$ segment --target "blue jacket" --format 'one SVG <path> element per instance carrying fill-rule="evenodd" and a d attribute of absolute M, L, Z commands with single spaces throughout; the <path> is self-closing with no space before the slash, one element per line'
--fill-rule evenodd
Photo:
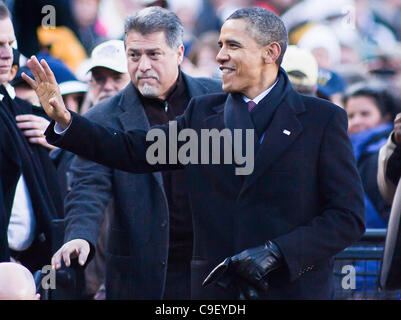
<path fill-rule="evenodd" d="M 366 228 L 386 228 L 391 207 L 384 201 L 379 191 L 377 183 L 378 158 L 379 150 L 386 142 L 393 128 L 392 123 L 386 123 L 364 131 L 351 135 L 350 137 L 353 147 L 359 173 L 360 173 L 364 189 L 364 195 L 366 210 Z"/>

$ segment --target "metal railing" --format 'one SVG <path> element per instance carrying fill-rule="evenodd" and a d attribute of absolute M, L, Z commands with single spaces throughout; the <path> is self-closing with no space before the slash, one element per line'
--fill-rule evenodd
<path fill-rule="evenodd" d="M 335 299 L 341 300 L 346 299 L 388 299 L 386 300 L 400 299 L 400 291 L 384 291 L 380 290 L 379 285 L 380 266 L 382 260 L 387 229 L 367 229 L 363 237 L 355 244 L 347 248 L 335 256 L 334 270 L 335 292 Z M 345 276 L 342 268 L 347 265 L 352 265 L 356 270 L 355 274 L 356 278 L 355 284 L 355 288 L 344 288 L 342 282 Z"/>

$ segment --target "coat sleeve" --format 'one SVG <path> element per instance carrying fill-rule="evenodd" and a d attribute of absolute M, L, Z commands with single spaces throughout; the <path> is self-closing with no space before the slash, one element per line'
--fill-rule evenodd
<path fill-rule="evenodd" d="M 335 255 L 361 238 L 365 231 L 365 213 L 362 184 L 356 166 L 352 148 L 347 132 L 347 117 L 345 111 L 336 108 L 324 131 L 318 158 L 318 172 L 319 204 L 322 212 L 313 218 L 306 224 L 297 227 L 292 231 L 273 240 L 278 245 L 282 252 L 289 271 L 290 281 L 294 281 L 305 273 L 328 261 Z"/>
<path fill-rule="evenodd" d="M 70 170 L 72 177 L 72 183 L 70 192 L 67 195 L 64 202 L 66 215 L 65 220 L 65 226 L 66 224 L 64 243 L 74 239 L 83 239 L 87 241 L 91 244 L 91 249 L 95 248 L 100 230 L 104 219 L 105 210 L 112 197 L 112 169 L 80 157 L 75 156 L 72 162 Z"/>
<path fill-rule="evenodd" d="M 391 134 L 388 139 L 386 144 L 381 148 L 379 153 L 378 168 L 377 179 L 380 192 L 385 200 L 390 204 L 392 203 L 396 189 L 396 181 L 398 181 L 401 175 L 401 166 L 399 165 L 400 161 L 401 148 L 398 148 L 392 139 L 393 134 Z"/>
<path fill-rule="evenodd" d="M 90 160 L 109 167 L 124 171 L 135 173 L 147 173 L 156 171 L 180 169 L 183 167 L 179 163 L 175 164 L 169 164 L 168 156 L 169 154 L 169 124 L 152 127 L 149 131 L 137 130 L 133 130 L 125 132 L 111 128 L 107 128 L 93 122 L 75 113 L 71 112 L 72 116 L 72 121 L 68 129 L 64 135 L 59 135 L 54 132 L 55 121 L 51 122 L 45 133 L 48 142 L 54 145 Z M 167 156 L 165 163 L 149 164 L 148 153 L 149 147 L 161 141 L 164 135 L 166 143 L 160 143 L 165 147 L 159 149 L 159 152 L 164 152 Z M 184 114 L 176 118 L 177 124 L 177 132 L 187 127 L 188 119 L 191 117 L 192 101 L 187 108 Z M 153 140 L 147 141 L 147 136 L 150 131 L 155 134 Z"/>

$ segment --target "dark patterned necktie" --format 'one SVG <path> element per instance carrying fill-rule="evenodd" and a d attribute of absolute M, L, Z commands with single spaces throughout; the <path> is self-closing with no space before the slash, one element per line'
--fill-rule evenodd
<path fill-rule="evenodd" d="M 252 112 L 257 105 L 254 101 L 250 100 L 251 101 L 247 102 L 248 107 L 248 111 L 251 112 Z"/>

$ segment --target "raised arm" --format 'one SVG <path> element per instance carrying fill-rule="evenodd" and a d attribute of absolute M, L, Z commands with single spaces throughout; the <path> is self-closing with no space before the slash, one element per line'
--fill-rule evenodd
<path fill-rule="evenodd" d="M 47 129 L 45 133 L 48 142 L 90 160 L 106 166 L 135 173 L 144 173 L 163 170 L 171 170 L 183 168 L 180 164 L 169 164 L 168 157 L 165 163 L 161 162 L 155 163 L 151 160 L 152 154 L 148 153 L 149 147 L 157 141 L 164 146 L 163 152 L 169 155 L 169 125 L 167 124 L 152 128 L 155 137 L 154 141 L 147 141 L 147 131 L 136 130 L 125 132 L 119 131 L 112 128 L 106 128 L 67 110 L 63 102 L 60 91 L 52 71 L 44 60 L 39 61 L 33 56 L 27 63 L 34 76 L 35 80 L 24 74 L 24 78 L 36 92 L 47 115 L 54 120 Z M 186 120 L 192 107 L 188 106 L 185 116 L 177 117 L 177 132 L 186 127 Z M 65 131 L 62 135 L 55 133 L 55 122 Z M 159 135 L 163 141 L 158 140 Z"/>
<path fill-rule="evenodd" d="M 57 122 L 63 129 L 67 128 L 71 120 L 71 115 L 64 103 L 55 76 L 45 60 L 43 59 L 39 62 L 35 56 L 32 56 L 32 58 L 28 60 L 27 65 L 34 76 L 34 80 L 23 72 L 22 77 L 32 88 L 36 93 L 44 110 L 49 117 Z"/>

